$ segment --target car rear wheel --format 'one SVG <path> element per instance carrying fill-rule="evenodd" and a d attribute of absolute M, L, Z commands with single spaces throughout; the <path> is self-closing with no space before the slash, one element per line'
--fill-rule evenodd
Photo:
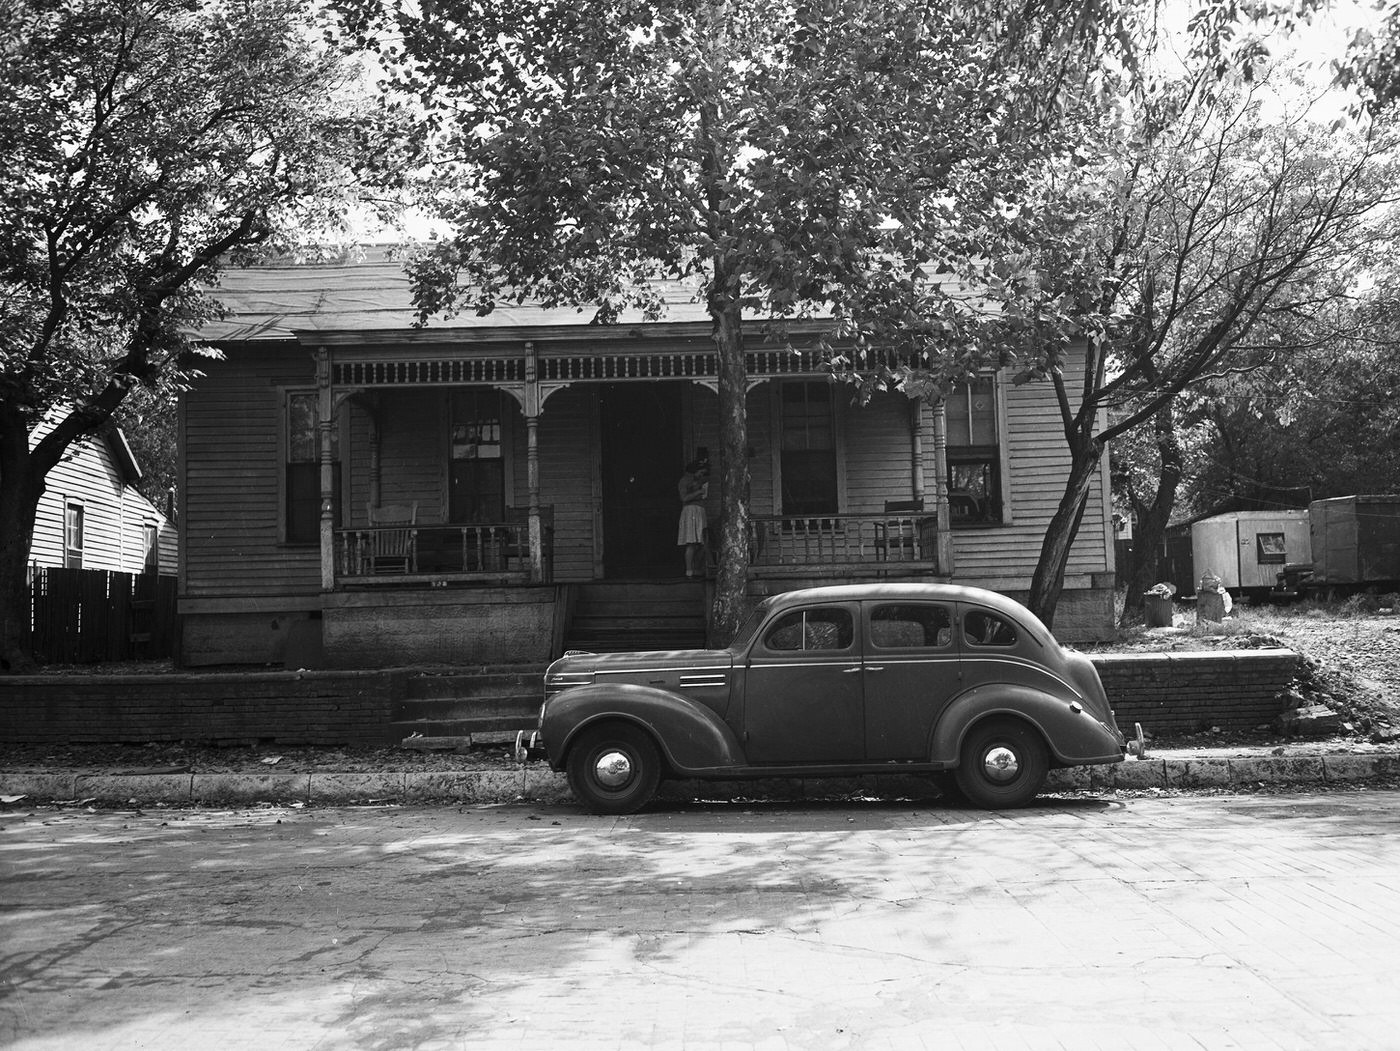
<path fill-rule="evenodd" d="M 576 799 L 596 813 L 613 814 L 632 814 L 650 800 L 660 780 L 661 760 L 657 747 L 648 734 L 639 728 L 625 723 L 610 723 L 585 730 L 570 750 L 567 762 L 567 774 L 570 787 Z"/>
<path fill-rule="evenodd" d="M 1001 809 L 1023 806 L 1031 801 L 1042 787 L 1048 772 L 1048 756 L 1045 746 L 1037 733 L 1026 724 L 1012 720 L 995 720 L 977 725 L 966 738 L 955 774 L 957 788 L 970 804 L 987 809 Z"/>

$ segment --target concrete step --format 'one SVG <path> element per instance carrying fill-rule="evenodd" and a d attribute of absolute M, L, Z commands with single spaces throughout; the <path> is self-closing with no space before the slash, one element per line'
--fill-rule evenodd
<path fill-rule="evenodd" d="M 574 612 L 579 616 L 704 616 L 705 585 L 697 581 L 675 581 L 671 582 L 636 582 L 596 583 L 580 585 L 575 595 Z"/>
<path fill-rule="evenodd" d="M 476 718 L 516 717 L 522 713 L 535 714 L 543 699 L 543 687 L 533 691 L 485 697 L 452 697 L 403 700 L 394 706 L 392 714 L 395 720 L 429 719 L 441 721 Z"/>
<path fill-rule="evenodd" d="M 488 746 L 513 747 L 516 739 L 516 731 L 483 731 L 458 735 L 444 736 L 426 736 L 413 734 L 401 740 L 400 747 L 410 750 L 467 753 L 475 747 Z"/>
<path fill-rule="evenodd" d="M 390 723 L 390 734 L 392 738 L 406 739 L 412 737 L 434 738 L 447 737 L 463 737 L 485 733 L 514 733 L 521 730 L 532 730 L 537 728 L 538 704 L 530 713 L 505 714 L 444 720 L 430 719 L 398 719 Z"/>
<path fill-rule="evenodd" d="M 487 698 L 541 692 L 545 665 L 526 665 L 516 668 L 461 672 L 426 672 L 410 676 L 405 683 L 405 698 L 409 700 Z"/>
<path fill-rule="evenodd" d="M 677 638 L 660 637 L 628 638 L 613 637 L 608 639 L 583 639 L 571 640 L 566 643 L 566 651 L 593 653 L 651 652 L 660 651 L 693 650 L 704 648 L 702 643 L 698 643 L 691 637 Z"/>

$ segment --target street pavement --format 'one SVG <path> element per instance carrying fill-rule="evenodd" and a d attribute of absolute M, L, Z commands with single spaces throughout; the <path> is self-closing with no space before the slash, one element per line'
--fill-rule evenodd
<path fill-rule="evenodd" d="M 1400 791 L 1355 786 L 1319 792 L 1071 796 L 1002 814 L 907 802 L 659 804 L 632 818 L 591 817 L 570 804 L 119 810 L 39 807 L 0 814 L 0 1047 L 38 1049 L 749 1048 L 1400 1049 Z"/>

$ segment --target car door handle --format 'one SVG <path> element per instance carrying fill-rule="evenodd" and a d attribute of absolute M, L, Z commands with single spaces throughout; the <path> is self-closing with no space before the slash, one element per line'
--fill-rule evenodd
<path fill-rule="evenodd" d="M 881 672 L 886 669 L 882 666 L 865 666 L 865 670 L 869 672 Z"/>
<path fill-rule="evenodd" d="M 842 674 L 855 674 L 862 671 L 862 666 L 854 666 L 842 670 Z"/>

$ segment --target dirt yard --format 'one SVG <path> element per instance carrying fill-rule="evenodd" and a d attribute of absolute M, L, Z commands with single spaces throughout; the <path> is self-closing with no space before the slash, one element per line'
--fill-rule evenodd
<path fill-rule="evenodd" d="M 1362 597 L 1339 603 L 1306 602 L 1291 606 L 1236 605 L 1224 623 L 1198 622 L 1193 605 L 1177 604 L 1172 628 L 1126 628 L 1114 642 L 1093 647 L 1091 652 L 1158 652 L 1212 649 L 1252 649 L 1281 646 L 1297 651 L 1304 656 L 1304 669 L 1296 685 L 1299 702 L 1323 704 L 1345 717 L 1343 737 L 1376 743 L 1400 741 L 1400 606 Z"/>

